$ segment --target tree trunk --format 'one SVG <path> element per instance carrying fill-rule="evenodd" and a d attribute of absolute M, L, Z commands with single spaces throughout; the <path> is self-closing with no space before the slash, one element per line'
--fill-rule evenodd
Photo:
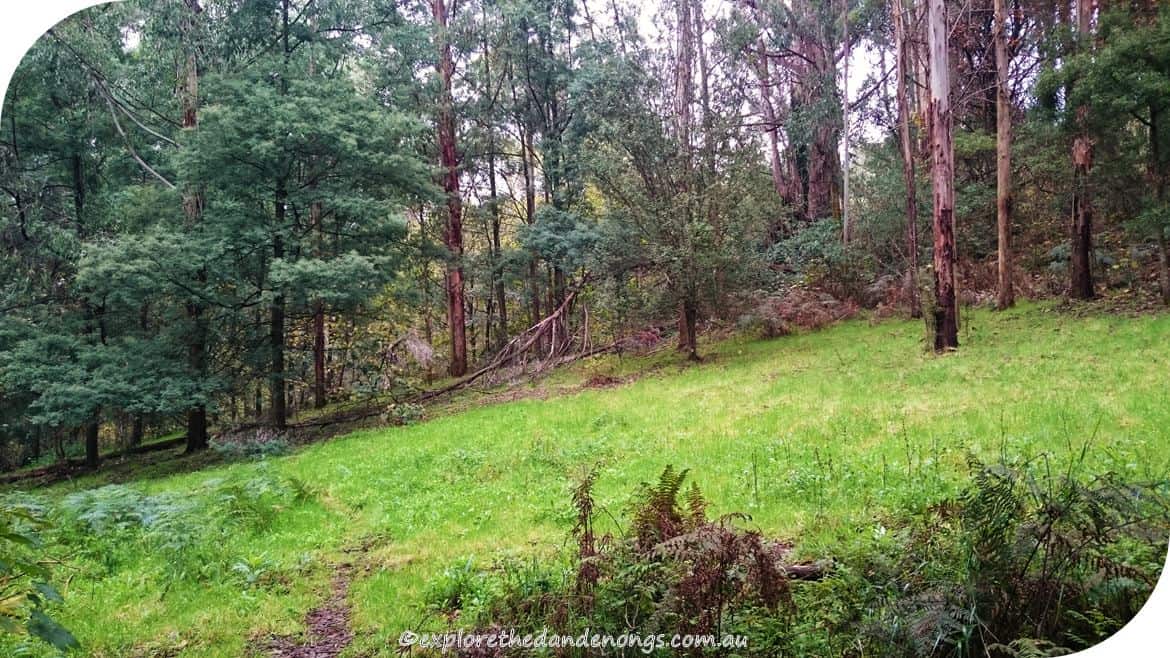
<path fill-rule="evenodd" d="M 447 200 L 448 219 L 443 232 L 443 240 L 448 252 L 446 282 L 447 314 L 451 343 L 451 358 L 449 374 L 455 377 L 462 377 L 467 372 L 467 356 L 462 259 L 463 252 L 461 198 L 459 186 L 458 159 L 453 111 L 452 85 L 455 68 L 448 31 L 448 9 L 444 0 L 431 0 L 431 6 L 437 34 L 438 55 L 437 68 L 442 83 L 437 121 L 437 137 L 441 167 L 443 171 L 443 186 Z"/>
<path fill-rule="evenodd" d="M 693 299 L 688 298 L 681 304 L 680 321 L 680 351 L 685 351 L 689 360 L 696 361 L 700 360 L 697 348 L 697 329 L 698 307 Z"/>
<path fill-rule="evenodd" d="M 997 257 L 998 285 L 997 308 L 1003 310 L 1013 306 L 1015 302 L 1012 267 L 1011 235 L 1012 231 L 1011 222 L 1012 201 L 1011 186 L 1011 151 L 1012 129 L 1011 106 L 1008 87 L 1009 68 L 1004 0 L 994 0 L 995 17 L 994 36 L 997 73 L 996 80 L 997 172 Z"/>
<path fill-rule="evenodd" d="M 749 55 L 759 84 L 759 109 L 765 124 L 764 129 L 768 138 L 768 153 L 770 170 L 774 189 L 788 211 L 796 212 L 802 204 L 794 190 L 794 181 L 789 175 L 789 164 L 781 147 L 781 126 L 786 117 L 784 96 L 780 89 L 779 79 L 773 77 L 767 43 L 764 32 L 766 18 L 758 4 L 745 0 L 744 5 L 753 12 L 761 32 L 755 46 L 758 52 Z M 787 235 L 789 228 L 783 218 L 777 218 L 776 223 L 769 228 L 769 241 L 773 242 Z"/>
<path fill-rule="evenodd" d="M 1088 106 L 1076 108 L 1076 121 L 1080 132 L 1074 139 L 1072 148 L 1073 184 L 1072 217 L 1070 229 L 1070 296 L 1084 300 L 1092 299 L 1095 295 L 1092 267 L 1092 222 L 1093 214 L 1090 177 L 1093 160 L 1093 141 L 1084 125 L 1088 112 Z M 1077 32 L 1083 48 L 1089 48 L 1093 4 L 1091 0 L 1077 0 Z"/>
<path fill-rule="evenodd" d="M 285 348 L 285 298 L 281 291 L 273 289 L 273 300 L 269 307 L 269 343 L 270 351 L 269 395 L 270 399 L 269 424 L 274 428 L 283 429 L 287 422 L 287 399 L 284 352 Z M 284 259 L 283 232 L 285 228 L 287 209 L 287 175 L 281 175 L 277 180 L 274 202 L 274 225 L 272 235 L 272 255 L 274 261 Z M 281 38 L 284 63 L 280 77 L 279 94 L 287 94 L 287 80 L 291 50 L 289 40 L 289 0 L 281 0 L 282 24 Z"/>
<path fill-rule="evenodd" d="M 498 326 L 495 344 L 500 348 L 507 343 L 508 326 L 506 295 L 502 267 L 501 225 L 496 174 L 496 150 L 495 131 L 489 127 L 487 156 L 491 223 L 490 245 L 492 256 L 492 278 L 495 304 L 498 308 Z M 490 49 L 487 30 L 485 29 L 483 43 L 484 75 L 489 98 L 494 99 Z M 487 4 L 482 7 L 485 27 L 487 24 Z"/>
<path fill-rule="evenodd" d="M 85 455 L 85 465 L 89 468 L 95 468 L 100 464 L 99 443 L 99 423 L 96 419 L 87 424 L 84 429 Z"/>
<path fill-rule="evenodd" d="M 532 150 L 531 135 L 528 130 L 521 128 L 521 161 L 525 187 L 525 224 L 532 227 L 535 220 L 535 204 L 536 198 L 533 165 L 531 159 Z M 542 320 L 540 297 L 540 286 L 538 273 L 537 256 L 531 252 L 528 269 L 530 308 L 530 326 L 534 326 Z M 543 342 L 538 343 L 538 349 L 542 348 Z"/>
<path fill-rule="evenodd" d="M 326 358 L 327 341 L 325 317 L 323 305 L 319 302 L 315 305 L 313 322 L 314 342 L 313 350 L 314 370 L 314 406 L 318 409 L 322 408 L 327 404 L 326 385 Z"/>
<path fill-rule="evenodd" d="M 131 430 L 128 441 L 129 447 L 136 447 L 142 444 L 144 436 L 144 418 L 142 414 L 134 414 L 132 421 Z"/>
<path fill-rule="evenodd" d="M 918 145 L 919 152 L 923 161 L 929 160 L 931 138 L 929 122 L 930 118 L 930 57 L 927 45 L 928 1 L 911 0 L 911 11 L 915 18 L 915 23 L 920 26 L 921 32 L 909 40 L 909 49 L 913 54 L 911 58 L 914 64 L 917 112 L 922 120 L 923 126 Z"/>
<path fill-rule="evenodd" d="M 33 428 L 30 445 L 30 451 L 28 461 L 36 461 L 40 459 L 42 452 L 42 429 L 39 425 Z"/>
<path fill-rule="evenodd" d="M 848 29 L 848 8 L 849 0 L 843 0 L 842 17 L 843 40 L 844 44 L 842 86 L 841 92 L 842 102 L 842 139 L 843 143 L 841 212 L 842 220 L 842 244 L 848 246 L 852 237 L 852 229 L 849 211 L 850 164 L 849 143 L 849 95 L 848 84 L 850 49 Z"/>
<path fill-rule="evenodd" d="M 186 51 L 184 78 L 181 90 L 182 120 L 182 129 L 193 131 L 198 128 L 198 66 L 194 32 L 195 16 L 203 11 L 197 0 L 187 0 L 186 4 L 191 12 L 182 18 L 180 27 Z M 193 376 L 199 379 L 206 378 L 206 360 L 208 327 L 202 302 L 194 295 L 186 304 L 186 314 L 192 326 L 188 338 L 188 366 Z M 208 448 L 206 409 L 205 403 L 198 402 L 187 410 L 186 427 L 186 453 L 194 452 Z M 191 231 L 201 221 L 202 199 L 200 191 L 192 185 L 183 191 L 182 205 L 187 225 Z M 201 267 L 196 273 L 196 291 L 201 290 L 207 279 L 206 269 Z"/>
<path fill-rule="evenodd" d="M 313 392 L 315 408 L 320 409 L 326 405 L 326 358 L 327 340 L 324 303 L 317 301 L 313 308 L 313 356 L 314 378 Z M 310 206 L 310 221 L 314 228 L 315 234 L 314 250 L 319 259 L 322 255 L 323 246 L 322 205 L 320 201 L 313 201 Z"/>
<path fill-rule="evenodd" d="M 922 314 L 918 282 L 918 222 L 914 149 L 910 127 L 910 113 L 908 105 L 907 72 L 910 65 L 910 56 L 904 6 L 902 0 L 894 0 L 893 13 L 897 55 L 896 60 L 897 98 L 899 141 L 902 158 L 903 175 L 906 192 L 907 283 L 906 288 L 909 292 L 910 314 L 912 318 L 920 318 Z"/>
<path fill-rule="evenodd" d="M 285 323 L 284 295 L 277 291 L 274 295 L 269 311 L 269 341 L 271 352 L 269 387 L 270 406 L 269 411 L 269 421 L 272 426 L 279 429 L 285 428 L 287 421 L 287 402 L 286 398 L 284 346 L 285 340 Z M 272 250 L 274 261 L 284 258 L 283 231 L 286 213 L 286 191 L 283 179 L 276 192 L 275 211 L 275 230 L 272 240 Z"/>
<path fill-rule="evenodd" d="M 814 138 L 809 150 L 808 175 L 808 188 L 806 206 L 807 217 L 811 222 L 832 215 L 833 199 L 833 178 L 836 169 L 833 154 L 835 141 L 832 130 L 821 123 L 813 130 Z"/>
<path fill-rule="evenodd" d="M 1159 276 L 1161 297 L 1163 305 L 1170 306 L 1170 241 L 1167 240 L 1164 228 L 1158 226 L 1159 266 Z"/>
<path fill-rule="evenodd" d="M 840 211 L 839 178 L 841 163 L 838 153 L 841 127 L 835 118 L 826 118 L 814 122 L 805 155 L 806 178 L 804 216 L 809 222 L 831 216 L 838 217 Z M 800 104 L 806 107 L 822 107 L 836 97 L 836 36 L 822 32 L 816 35 L 801 30 L 795 41 L 794 49 L 800 56 L 793 69 L 799 84 Z M 822 3 L 809 0 L 794 0 L 791 4 L 793 13 L 802 21 L 819 22 Z"/>
<path fill-rule="evenodd" d="M 953 152 L 947 24 L 944 0 L 928 0 L 928 36 L 930 56 L 930 122 L 934 211 L 933 216 L 933 251 L 935 299 L 934 318 L 934 350 L 940 352 L 958 347 L 958 312 L 955 273 L 956 254 L 954 228 L 954 156 Z"/>
<path fill-rule="evenodd" d="M 694 100 L 694 80 L 695 40 L 691 0 L 677 0 L 677 46 L 675 55 L 674 84 L 675 137 L 682 161 L 683 172 L 680 177 L 679 192 L 682 202 L 683 224 L 688 232 L 694 213 L 693 198 L 694 161 L 692 139 L 692 104 Z M 695 305 L 690 294 L 686 292 L 689 286 L 684 282 L 674 284 L 682 287 L 685 296 L 679 307 L 678 327 L 679 331 L 678 349 L 695 355 Z M 690 239 L 684 233 L 683 239 Z"/>

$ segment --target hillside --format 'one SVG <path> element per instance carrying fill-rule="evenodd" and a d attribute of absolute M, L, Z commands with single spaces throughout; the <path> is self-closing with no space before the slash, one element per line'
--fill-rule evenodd
<path fill-rule="evenodd" d="M 63 557 L 61 592 L 66 602 L 59 618 L 95 656 L 237 656 L 264 652 L 274 638 L 304 633 L 304 615 L 329 598 L 335 575 L 345 575 L 340 603 L 349 608 L 355 637 L 347 655 L 394 655 L 401 630 L 442 627 L 442 620 L 422 606 L 425 594 L 445 568 L 489 564 L 502 556 L 546 554 L 564 545 L 573 522 L 568 497 L 573 478 L 590 465 L 598 465 L 597 504 L 619 519 L 636 482 L 653 479 L 667 464 L 689 469 L 717 512 L 741 511 L 769 535 L 788 538 L 802 557 L 835 556 L 860 534 L 871 533 L 890 511 L 947 499 L 963 484 L 968 456 L 1046 458 L 1054 470 L 1066 467 L 1085 449 L 1084 472 L 1116 471 L 1141 482 L 1170 475 L 1170 392 L 1165 385 L 1170 317 L 1071 316 L 1048 306 L 1030 306 L 1004 313 L 965 313 L 961 352 L 940 357 L 923 352 L 920 323 L 851 321 L 820 332 L 768 340 L 734 339 L 708 346 L 710 357 L 694 366 L 673 353 L 644 359 L 598 357 L 544 382 L 554 394 L 477 406 L 408 426 L 363 431 L 290 454 L 97 490 L 94 479 L 62 484 L 32 497 L 86 529 L 61 528 L 52 552 Z M 170 520 L 143 530 L 141 509 Z M 611 378 L 624 383 L 598 389 L 580 383 Z"/>

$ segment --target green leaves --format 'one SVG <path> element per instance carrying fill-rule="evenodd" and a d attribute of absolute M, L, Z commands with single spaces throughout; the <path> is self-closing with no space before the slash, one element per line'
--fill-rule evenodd
<path fill-rule="evenodd" d="M 40 639 L 62 651 L 80 648 L 80 644 L 70 632 L 48 615 L 47 611 L 50 605 L 63 603 L 63 597 L 48 581 L 51 575 L 48 567 L 51 563 L 45 556 L 37 533 L 47 528 L 47 522 L 28 508 L 6 503 L 0 504 L 0 571 L 0 633 L 27 634 Z"/>
<path fill-rule="evenodd" d="M 43 640 L 55 648 L 62 650 L 80 649 L 80 644 L 77 640 L 68 630 L 38 609 L 33 609 L 27 627 L 28 633 Z"/>
<path fill-rule="evenodd" d="M 559 210 L 550 206 L 542 206 L 537 213 L 535 223 L 520 232 L 521 243 L 547 261 L 566 271 L 570 271 L 595 264 L 596 260 L 595 248 L 600 237 L 597 226 L 577 213 Z"/>

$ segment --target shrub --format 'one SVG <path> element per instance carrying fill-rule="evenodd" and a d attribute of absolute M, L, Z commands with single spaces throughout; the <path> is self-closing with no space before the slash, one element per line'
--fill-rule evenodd
<path fill-rule="evenodd" d="M 737 526 L 738 515 L 709 520 L 704 499 L 696 486 L 683 487 L 687 473 L 667 468 L 656 482 L 642 485 L 629 510 L 627 528 L 619 537 L 595 535 L 594 473 L 587 474 L 573 491 L 575 549 L 549 560 L 507 561 L 478 572 L 470 560 L 444 572 L 428 589 L 428 602 L 452 624 L 488 630 L 511 627 L 522 633 L 548 632 L 575 636 L 585 629 L 597 634 L 737 634 L 749 637 L 748 648 L 735 653 L 739 656 L 808 655 L 970 657 L 1058 656 L 1098 643 L 1132 618 L 1159 578 L 1170 528 L 1167 483 L 1129 483 L 1112 474 L 1080 479 L 1073 468 L 1053 475 L 1047 463 L 986 463 L 970 460 L 971 482 L 959 496 L 889 514 L 874 531 L 833 546 L 832 570 L 815 569 L 819 579 L 794 580 L 801 570 L 789 564 L 791 547 Z"/>
<path fill-rule="evenodd" d="M 957 499 L 902 513 L 881 533 L 840 558 L 841 569 L 800 598 L 804 626 L 828 629 L 830 638 L 845 638 L 871 655 L 972 656 L 1061 655 L 1096 644 L 1116 631 L 1135 615 L 1156 582 L 1164 557 L 1170 522 L 1165 483 L 1143 484 L 1124 483 L 1112 473 L 1081 481 L 1070 470 L 1056 475 L 1034 464 L 987 464 L 971 459 L 971 483 Z"/>
<path fill-rule="evenodd" d="M 423 419 L 425 411 L 424 407 L 418 404 L 405 402 L 391 403 L 383 413 L 381 419 L 383 423 L 395 425 L 408 425 L 413 424 Z"/>
<path fill-rule="evenodd" d="M 563 635 L 576 635 L 588 628 L 590 633 L 654 635 L 660 633 L 726 634 L 749 625 L 745 620 L 760 617 L 776 618 L 792 608 L 788 579 L 781 564 L 787 546 L 736 526 L 737 515 L 714 520 L 707 518 L 705 501 L 697 486 L 682 487 L 688 473 L 667 467 L 656 482 L 642 485 L 630 509 L 630 527 L 624 537 L 595 537 L 592 489 L 597 475 L 591 472 L 575 487 L 572 500 L 578 518 L 573 532 L 577 547 L 573 555 L 560 555 L 546 562 L 513 560 L 497 563 L 491 571 L 475 571 L 471 559 L 445 571 L 427 588 L 427 601 L 432 610 L 442 611 L 449 620 L 484 628 L 511 627 L 535 633 L 545 628 Z M 667 648 L 657 654 L 670 655 Z"/>
<path fill-rule="evenodd" d="M 51 584 L 51 567 L 55 562 L 46 555 L 40 534 L 47 529 L 48 524 L 38 507 L 7 502 L 0 503 L 0 573 L 0 633 L 31 636 L 40 639 L 60 650 L 76 649 L 80 646 L 71 633 L 49 616 L 51 605 L 62 602 L 61 596 Z"/>
<path fill-rule="evenodd" d="M 799 330 L 819 329 L 835 322 L 853 317 L 858 311 L 858 306 L 852 302 L 843 302 L 826 293 L 795 287 L 781 293 L 763 296 L 753 301 L 749 312 L 741 316 L 738 321 L 739 329 L 747 331 L 755 331 L 767 338 L 787 335 Z"/>
<path fill-rule="evenodd" d="M 878 275 L 878 262 L 867 249 L 850 248 L 842 245 L 839 222 L 830 218 L 817 221 L 797 231 L 791 236 L 776 243 L 770 255 L 770 260 L 796 276 L 787 278 L 803 285 L 827 291 L 839 299 L 858 300 L 863 298 L 865 289 Z"/>
<path fill-rule="evenodd" d="M 262 458 L 287 454 L 291 448 L 284 435 L 269 428 L 242 430 L 224 432 L 213 439 L 211 445 L 214 450 L 229 459 L 241 459 Z"/>
<path fill-rule="evenodd" d="M 281 511 L 312 496 L 312 492 L 301 482 L 262 471 L 252 477 L 240 480 L 213 479 L 206 482 L 197 491 L 149 495 L 122 485 L 111 485 L 72 494 L 63 500 L 56 512 L 60 522 L 59 541 L 89 558 L 84 562 L 100 565 L 106 575 L 115 573 L 144 552 L 157 557 L 163 579 L 214 580 L 233 572 L 233 567 L 240 559 L 230 554 L 227 540 L 232 534 L 267 531 Z"/>

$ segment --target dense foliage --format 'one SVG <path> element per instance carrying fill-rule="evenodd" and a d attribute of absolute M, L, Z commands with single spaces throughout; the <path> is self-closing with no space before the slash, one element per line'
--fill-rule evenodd
<path fill-rule="evenodd" d="M 934 0 L 575 2 L 571 0 L 128 0 L 88 9 L 55 25 L 26 55 L 5 94 L 0 126 L 0 472 L 54 463 L 60 472 L 93 471 L 109 456 L 141 453 L 168 435 L 190 454 L 237 460 L 287 453 L 299 426 L 373 418 L 403 426 L 423 417 L 421 403 L 475 381 L 515 379 L 599 353 L 647 350 L 671 339 L 691 361 L 701 361 L 700 333 L 734 327 L 772 337 L 823 327 L 869 309 L 877 317 L 924 316 L 935 352 L 958 348 L 959 303 L 1007 309 L 1020 297 L 1059 296 L 1140 308 L 1170 301 L 1170 10 L 1153 0 L 1099 6 L 1086 0 L 975 0 L 957 5 Z M 842 570 L 809 587 L 844 588 L 811 608 L 773 566 L 787 547 L 705 514 L 697 489 L 680 505 L 682 475 L 667 471 L 636 506 L 630 540 L 604 546 L 593 536 L 589 485 L 581 487 L 572 600 L 563 585 L 556 613 L 515 592 L 483 604 L 557 624 L 566 610 L 603 628 L 628 618 L 663 628 L 721 632 L 729 624 L 777 624 L 774 641 L 788 652 L 809 609 L 825 624 L 836 596 L 866 596 L 874 617 L 836 620 L 851 638 L 875 623 L 902 635 L 872 638 L 875 648 L 909 640 L 957 655 L 1045 651 L 1091 644 L 1132 614 L 1121 597 L 1151 573 L 1160 517 L 1117 480 L 1036 482 L 1029 473 L 977 466 L 970 496 L 890 523 L 900 532 L 896 551 L 940 568 L 923 582 L 903 562 L 880 563 L 854 581 Z M 74 641 L 48 614 L 57 597 L 35 536 L 47 533 L 111 577 L 140 552 L 152 555 L 167 582 L 218 582 L 230 571 L 253 585 L 265 561 L 223 551 L 227 534 L 262 532 L 281 510 L 312 498 L 297 482 L 275 478 L 201 484 L 194 499 L 116 485 L 70 496 L 44 521 L 24 503 L 3 508 L 0 622 L 65 647 Z M 436 609 L 467 612 L 463 569 L 436 587 Z M 932 540 L 963 554 L 966 564 L 934 559 Z M 922 522 L 946 529 L 928 542 L 919 536 Z"/>
<path fill-rule="evenodd" d="M 467 3 L 261 0 L 178 0 L 166 3 L 127 2 L 89 9 L 57 25 L 28 53 L 13 79 L 4 104 L 0 387 L 5 466 L 83 453 L 93 467 L 103 447 L 134 448 L 149 435 L 183 427 L 189 452 L 209 446 L 209 434 L 251 420 L 280 428 L 312 406 L 372 397 L 400 398 L 446 369 L 461 374 L 471 365 L 549 362 L 677 332 L 679 347 L 698 359 L 697 333 L 712 324 L 759 326 L 769 336 L 845 317 L 857 306 L 913 314 L 930 291 L 926 243 L 906 231 L 907 188 L 928 186 L 924 54 L 915 39 L 898 51 L 895 24 L 921 29 L 924 9 L 917 3 L 855 2 L 841 15 L 823 3 L 719 5 L 673 0 L 654 7 L 614 5 L 599 16 L 576 3 L 488 0 Z M 1166 13 L 1153 4 L 1115 7 L 1090 17 L 1091 40 L 1059 3 L 1024 2 L 1006 17 L 1010 120 L 1017 128 L 1012 146 L 1014 286 L 1026 295 L 1060 294 L 1073 264 L 1079 294 L 1100 287 L 1112 296 L 1141 298 L 1155 269 L 1169 296 L 1164 189 L 1168 178 Z M 994 294 L 996 137 L 995 60 L 983 46 L 994 31 L 989 0 L 953 10 L 955 207 L 961 302 L 984 303 Z M 916 234 L 929 233 L 930 194 L 918 194 Z M 1083 175 L 1070 169 L 1069 148 L 1092 145 Z M 1069 242 L 1066 219 L 1072 205 L 1090 225 Z M 900 121 L 910 130 L 910 146 L 898 147 Z M 910 87 L 893 89 L 894 64 Z M 1093 239 L 1091 269 L 1078 264 Z M 805 301 L 827 294 L 821 310 Z M 908 156 L 910 179 L 897 174 Z"/>
<path fill-rule="evenodd" d="M 747 637 L 743 656 L 804 655 L 947 656 L 1055 656 L 1090 647 L 1113 634 L 1135 615 L 1160 575 L 1170 517 L 1167 482 L 1125 483 L 1112 473 L 1085 479 L 1077 467 L 1055 474 L 1042 463 L 984 464 L 972 459 L 969 486 L 955 499 L 925 502 L 883 517 L 872 534 L 838 548 L 830 560 L 795 565 L 792 546 L 744 528 L 751 519 L 739 514 L 710 521 L 698 486 L 682 487 L 687 474 L 667 467 L 655 483 L 644 484 L 631 503 L 626 527 L 601 537 L 595 535 L 594 472 L 581 479 L 572 500 L 578 519 L 574 532 L 576 553 L 538 561 L 501 560 L 485 568 L 467 560 L 434 577 L 426 600 L 456 628 L 516 628 L 519 635 L 546 633 L 574 637 L 584 633 L 670 637 L 679 634 Z M 647 655 L 708 655 L 711 648 L 686 651 L 652 644 L 633 649 Z M 469 648 L 464 655 L 510 655 Z M 572 655 L 594 655 L 589 650 L 572 650 Z"/>

